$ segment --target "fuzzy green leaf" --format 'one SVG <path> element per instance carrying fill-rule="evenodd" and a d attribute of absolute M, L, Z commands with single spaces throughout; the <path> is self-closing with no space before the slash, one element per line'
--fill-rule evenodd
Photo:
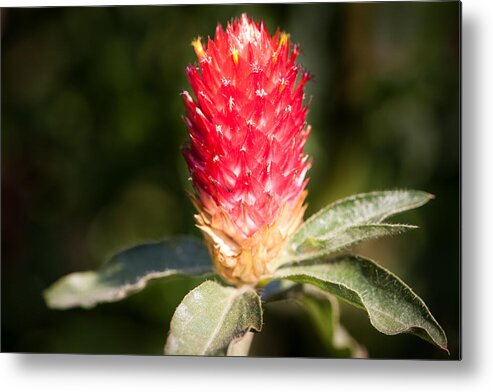
<path fill-rule="evenodd" d="M 206 281 L 187 294 L 175 311 L 171 322 L 170 331 L 164 351 L 165 355 L 194 355 L 221 356 L 229 354 L 238 355 L 238 349 L 251 338 L 250 330 L 260 331 L 262 326 L 262 310 L 260 298 L 252 288 L 245 286 L 241 288 L 225 287 L 211 281 Z"/>
<path fill-rule="evenodd" d="M 320 258 L 306 262 L 283 267 L 273 273 L 269 278 L 274 279 L 286 279 L 301 283 L 311 284 L 352 304 L 367 311 L 372 325 L 381 332 L 388 335 L 403 333 L 413 333 L 447 351 L 447 339 L 443 330 L 429 311 L 425 304 L 409 287 L 393 274 L 370 260 L 355 256 L 342 256 L 334 259 Z"/>
<path fill-rule="evenodd" d="M 416 226 L 399 224 L 367 224 L 347 227 L 342 230 L 338 231 L 329 232 L 322 236 L 318 237 L 311 237 L 304 240 L 297 246 L 291 246 L 283 256 L 285 262 L 296 262 L 332 254 L 336 252 L 341 251 L 361 241 L 399 234 L 411 229 L 417 228 Z"/>
<path fill-rule="evenodd" d="M 395 214 L 418 207 L 428 202 L 433 196 L 425 192 L 412 190 L 403 190 L 399 191 L 390 191 L 374 192 L 355 195 L 338 201 L 322 209 L 307 220 L 285 245 L 277 258 L 272 264 L 273 269 L 290 262 L 300 261 L 331 254 L 344 249 L 361 241 L 390 235 L 394 235 L 417 227 L 408 225 L 382 224 L 385 219 Z"/>
<path fill-rule="evenodd" d="M 143 289 L 151 279 L 163 278 L 175 275 L 202 275 L 212 272 L 212 263 L 206 247 L 199 241 L 191 237 L 179 237 L 160 242 L 141 245 L 130 248 L 115 255 L 98 270 L 73 273 L 59 279 L 44 292 L 45 301 L 50 308 L 63 309 L 79 306 L 86 308 L 90 308 L 101 302 L 114 302 L 125 298 Z"/>

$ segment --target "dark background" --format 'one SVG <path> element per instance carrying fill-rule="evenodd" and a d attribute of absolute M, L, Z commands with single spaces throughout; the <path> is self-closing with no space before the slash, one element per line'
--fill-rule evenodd
<path fill-rule="evenodd" d="M 2 9 L 1 168 L 2 179 L 1 236 L 2 351 L 82 353 L 161 354 L 173 309 L 197 281 L 181 279 L 152 283 L 146 290 L 119 303 L 101 305 L 91 310 L 48 311 L 42 300 L 42 291 L 62 275 L 75 271 L 93 269 L 121 248 L 178 234 L 200 235 L 193 222 L 193 208 L 186 195 L 188 173 L 179 146 L 186 140 L 180 91 L 188 88 L 183 68 L 196 60 L 190 42 L 194 37 L 212 35 L 218 21 L 222 24 L 244 12 L 265 23 L 272 33 L 278 25 L 303 47 L 300 61 L 316 78 L 306 89 L 313 98 L 308 119 L 314 127 L 306 149 L 314 161 L 310 176 L 307 217 L 329 202 L 353 193 L 384 189 L 413 188 L 432 192 L 437 198 L 423 208 L 398 216 L 395 221 L 417 224 L 422 228 L 395 238 L 373 241 L 355 250 L 375 259 L 404 279 L 425 301 L 448 335 L 450 356 L 412 335 L 386 336 L 373 330 L 364 312 L 342 304 L 342 322 L 373 358 L 419 358 L 456 359 L 460 357 L 460 91 L 460 4 L 456 2 L 431 3 L 368 3 L 364 4 L 173 6 L 76 8 Z M 298 306 L 269 306 L 266 310 L 264 331 L 256 337 L 252 350 L 253 355 L 324 356 L 324 352 L 310 322 Z"/>

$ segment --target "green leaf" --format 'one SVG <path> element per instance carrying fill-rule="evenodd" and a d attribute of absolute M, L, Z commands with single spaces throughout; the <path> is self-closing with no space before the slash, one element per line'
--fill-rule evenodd
<path fill-rule="evenodd" d="M 280 254 L 272 264 L 273 269 L 290 262 L 310 259 L 334 253 L 361 241 L 399 233 L 417 227 L 408 225 L 382 224 L 385 219 L 395 214 L 418 207 L 428 202 L 433 196 L 425 192 L 412 190 L 390 191 L 375 192 L 355 195 L 336 202 L 322 209 L 307 220 L 291 238 L 283 248 Z"/>
<path fill-rule="evenodd" d="M 296 262 L 332 254 L 345 249 L 352 245 L 365 240 L 394 235 L 402 233 L 408 230 L 417 228 L 416 226 L 399 224 L 364 224 L 366 225 L 351 226 L 339 231 L 329 232 L 324 235 L 317 238 L 313 237 L 305 239 L 297 246 L 292 246 L 287 253 L 282 254 L 285 260 L 284 264 L 288 262 Z"/>
<path fill-rule="evenodd" d="M 45 301 L 50 308 L 63 309 L 79 306 L 86 308 L 90 308 L 101 302 L 112 302 L 120 300 L 143 289 L 151 279 L 162 278 L 178 274 L 201 275 L 212 272 L 212 263 L 206 247 L 199 241 L 191 237 L 180 237 L 159 242 L 141 245 L 133 247 L 115 255 L 98 270 L 73 273 L 59 279 L 44 292 Z"/>
<path fill-rule="evenodd" d="M 409 287 L 393 274 L 370 260 L 355 256 L 342 256 L 334 259 L 320 258 L 307 262 L 283 267 L 273 273 L 269 278 L 278 279 L 286 279 L 301 283 L 311 284 L 352 304 L 367 311 L 372 325 L 381 332 L 388 335 L 403 333 L 413 333 L 447 351 L 447 339 L 443 330 L 429 311 L 425 304 Z"/>
<path fill-rule="evenodd" d="M 260 332 L 262 325 L 262 310 L 260 298 L 252 288 L 245 286 L 240 288 L 224 287 L 213 281 L 206 281 L 187 294 L 176 310 L 171 322 L 170 331 L 165 348 L 164 353 L 168 355 L 199 355 L 218 356 L 230 354 L 239 355 L 238 348 L 243 346 L 252 337 L 247 334 L 252 330 Z M 242 347 L 243 355 L 248 348 Z"/>
<path fill-rule="evenodd" d="M 345 358 L 367 358 L 368 355 L 366 349 L 357 342 L 346 330 L 340 323 L 339 312 L 339 305 L 337 300 L 334 296 L 323 292 L 309 285 L 304 285 L 303 290 L 298 290 L 293 298 L 303 306 L 312 321 L 319 336 L 327 352 L 330 357 Z"/>

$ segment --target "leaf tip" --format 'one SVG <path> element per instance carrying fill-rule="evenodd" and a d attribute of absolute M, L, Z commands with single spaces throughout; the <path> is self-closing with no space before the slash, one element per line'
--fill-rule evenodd
<path fill-rule="evenodd" d="M 448 344 L 447 337 L 445 333 L 442 328 L 443 338 L 444 342 L 442 344 L 438 344 L 439 348 L 446 352 L 449 357 L 451 355 L 449 350 L 448 348 Z"/>
<path fill-rule="evenodd" d="M 426 192 L 425 193 L 426 197 L 430 200 L 432 200 L 436 198 L 437 197 L 433 194 Z"/>
<path fill-rule="evenodd" d="M 65 308 L 57 295 L 56 286 L 54 283 L 47 288 L 42 291 L 42 297 L 47 308 L 54 310 L 58 310 L 63 309 Z"/>
<path fill-rule="evenodd" d="M 448 357 L 449 356 L 451 355 L 449 350 L 448 348 L 448 344 L 446 338 L 446 336 L 444 336 L 445 342 L 441 343 L 438 343 L 435 339 L 434 342 L 435 346 L 436 346 L 447 353 Z"/>
<path fill-rule="evenodd" d="M 48 308 L 52 309 L 54 308 L 53 304 L 51 300 L 50 293 L 50 288 L 48 288 L 44 290 L 43 289 L 42 294 L 41 294 L 45 304 Z"/>

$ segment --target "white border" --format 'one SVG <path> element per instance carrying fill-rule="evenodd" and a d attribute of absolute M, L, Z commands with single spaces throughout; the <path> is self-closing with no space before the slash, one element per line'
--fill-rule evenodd
<path fill-rule="evenodd" d="M 149 5 L 172 4 L 214 4 L 223 3 L 227 4 L 238 3 L 242 4 L 257 3 L 302 3 L 307 1 L 286 0 L 284 1 L 275 0 L 267 1 L 253 1 L 249 0 L 241 1 L 221 1 L 207 0 L 203 1 L 197 0 L 189 0 L 173 2 L 174 1 L 146 0 L 116 0 L 110 1 L 96 0 L 51 0 L 47 1 L 41 0 L 0 0 L 0 6 L 7 7 L 24 7 L 59 6 L 107 6 L 130 5 Z M 345 2 L 362 2 L 357 0 L 341 1 L 328 1 L 314 0 L 307 2 L 312 3 Z M 409 0 L 392 0 L 395 1 L 411 1 Z M 410 0 L 413 1 L 427 1 L 425 0 Z"/>
<path fill-rule="evenodd" d="M 492 338 L 493 328 L 490 286 L 493 275 L 493 258 L 490 250 L 493 197 L 491 180 L 493 176 L 493 117 L 491 92 L 493 87 L 493 20 L 491 0 L 464 0 L 463 7 L 463 213 L 463 360 L 458 362 L 400 361 L 357 361 L 294 359 L 183 358 L 64 355 L 26 355 L 0 354 L 0 386 L 3 391 L 116 391 L 120 392 L 131 391 L 254 391 L 268 388 L 274 391 L 308 391 L 312 390 L 345 391 L 358 389 L 364 392 L 394 390 L 401 392 L 429 390 L 442 391 L 487 391 L 493 384 L 491 357 L 493 351 Z M 147 4 L 159 4 L 159 1 L 71 1 L 0 1 L 0 6 L 82 5 Z"/>

